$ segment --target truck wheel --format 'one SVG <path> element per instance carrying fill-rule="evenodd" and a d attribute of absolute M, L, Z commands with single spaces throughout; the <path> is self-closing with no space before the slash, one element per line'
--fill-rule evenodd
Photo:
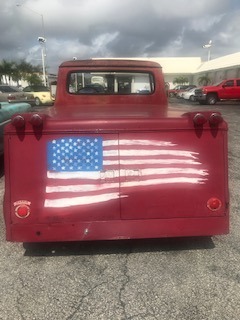
<path fill-rule="evenodd" d="M 207 96 L 207 104 L 212 105 L 216 104 L 217 100 L 217 96 L 215 94 L 211 94 Z"/>
<path fill-rule="evenodd" d="M 41 102 L 39 98 L 37 96 L 35 99 L 35 104 L 36 106 L 40 106 L 41 104 Z"/>
<path fill-rule="evenodd" d="M 195 102 L 196 100 L 195 96 L 193 95 L 191 95 L 189 99 L 191 102 Z"/>

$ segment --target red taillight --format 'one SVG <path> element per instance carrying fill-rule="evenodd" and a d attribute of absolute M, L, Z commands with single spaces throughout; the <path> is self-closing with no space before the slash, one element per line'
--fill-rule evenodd
<path fill-rule="evenodd" d="M 33 126 L 38 127 L 42 126 L 43 122 L 43 121 L 42 117 L 38 114 L 34 114 L 34 116 L 33 114 L 30 120 L 30 122 Z"/>
<path fill-rule="evenodd" d="M 222 116 L 220 114 L 216 113 L 212 113 L 209 118 L 209 121 L 210 125 L 215 125 L 213 126 L 220 124 L 223 120 Z"/>
<path fill-rule="evenodd" d="M 207 207 L 212 211 L 216 211 L 220 209 L 222 207 L 222 203 L 221 202 L 218 198 L 214 197 L 213 197 L 209 199 L 207 203 Z"/>
<path fill-rule="evenodd" d="M 16 100 L 16 97 L 12 95 L 9 95 L 8 98 L 9 101 Z"/>
<path fill-rule="evenodd" d="M 202 126 L 205 122 L 206 124 L 207 119 L 206 118 L 203 114 L 199 113 L 198 113 L 193 117 L 193 121 L 196 126 Z"/>
<path fill-rule="evenodd" d="M 21 218 L 25 218 L 29 216 L 30 212 L 30 208 L 26 205 L 20 205 L 15 208 L 15 213 L 17 217 Z"/>
<path fill-rule="evenodd" d="M 25 120 L 23 116 L 19 115 L 18 115 L 11 119 L 12 125 L 13 125 L 17 128 L 23 128 L 25 125 Z"/>

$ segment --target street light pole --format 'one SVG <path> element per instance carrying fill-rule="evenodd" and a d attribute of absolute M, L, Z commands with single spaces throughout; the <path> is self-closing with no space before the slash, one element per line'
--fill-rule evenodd
<path fill-rule="evenodd" d="M 44 86 L 46 86 L 47 85 L 46 80 L 46 74 L 45 59 L 45 45 L 46 39 L 43 37 L 38 37 L 38 40 L 41 46 L 41 50 L 42 62 L 43 76 Z"/>
<path fill-rule="evenodd" d="M 41 46 L 41 55 L 42 61 L 43 77 L 43 81 L 45 86 L 47 85 L 46 74 L 46 67 L 45 63 L 46 55 L 46 45 L 45 30 L 44 19 L 43 14 L 40 13 L 22 4 L 18 4 L 20 3 L 16 4 L 17 7 L 22 7 L 40 16 L 41 18 L 42 36 L 37 38 Z"/>
<path fill-rule="evenodd" d="M 210 61 L 211 57 L 211 52 L 212 40 L 210 40 L 209 43 L 202 46 L 204 49 L 208 49 L 208 61 Z"/>

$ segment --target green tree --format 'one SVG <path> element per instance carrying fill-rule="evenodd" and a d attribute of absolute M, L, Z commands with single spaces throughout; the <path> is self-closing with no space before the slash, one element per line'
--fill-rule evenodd
<path fill-rule="evenodd" d="M 41 67 L 39 66 L 34 66 L 24 60 L 21 60 L 17 65 L 19 73 L 22 79 L 27 80 L 28 76 L 34 73 L 40 73 L 41 71 Z"/>
<path fill-rule="evenodd" d="M 187 77 L 183 76 L 179 76 L 177 77 L 173 80 L 174 85 L 175 84 L 184 84 L 189 82 L 189 79 Z"/>
<path fill-rule="evenodd" d="M 211 84 L 211 79 L 206 75 L 202 75 L 204 76 L 200 76 L 198 79 L 198 84 L 201 85 L 206 86 L 210 84 Z"/>
<path fill-rule="evenodd" d="M 42 80 L 39 76 L 39 75 L 35 73 L 31 73 L 33 74 L 28 74 L 30 75 L 26 76 L 25 80 L 30 84 L 28 85 L 42 85 Z"/>

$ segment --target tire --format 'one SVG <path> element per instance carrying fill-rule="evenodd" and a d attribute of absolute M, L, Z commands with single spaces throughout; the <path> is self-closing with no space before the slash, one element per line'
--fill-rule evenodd
<path fill-rule="evenodd" d="M 37 96 L 35 99 L 35 104 L 36 106 L 40 106 L 41 104 L 41 102 L 39 98 Z"/>
<path fill-rule="evenodd" d="M 174 93 L 169 93 L 169 97 L 171 98 L 174 97 Z"/>
<path fill-rule="evenodd" d="M 210 105 L 215 105 L 218 99 L 217 100 L 217 95 L 215 94 L 209 94 L 207 97 L 207 104 Z"/>
<path fill-rule="evenodd" d="M 192 94 L 189 98 L 189 99 L 191 102 L 195 102 L 196 100 L 195 96 L 193 95 Z"/>

